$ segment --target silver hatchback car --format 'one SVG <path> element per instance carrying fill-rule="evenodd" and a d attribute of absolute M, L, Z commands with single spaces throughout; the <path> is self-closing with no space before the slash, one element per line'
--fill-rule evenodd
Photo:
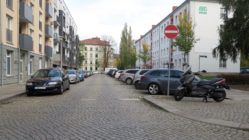
<path fill-rule="evenodd" d="M 120 79 L 120 80 L 126 83 L 126 84 L 131 85 L 133 82 L 135 74 L 139 69 L 126 69 L 128 70 L 124 70 L 122 74 L 121 72 Z"/>

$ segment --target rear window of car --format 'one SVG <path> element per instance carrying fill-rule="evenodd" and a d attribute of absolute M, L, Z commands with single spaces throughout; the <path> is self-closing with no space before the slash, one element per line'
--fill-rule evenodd
<path fill-rule="evenodd" d="M 167 73 L 161 70 L 155 70 L 149 73 L 151 74 L 148 75 L 155 76 L 163 76 Z"/>
<path fill-rule="evenodd" d="M 129 73 L 134 74 L 139 70 L 129 70 L 125 73 Z"/>
<path fill-rule="evenodd" d="M 141 70 L 139 74 L 142 75 L 148 71 L 149 70 Z"/>
<path fill-rule="evenodd" d="M 182 76 L 183 72 L 181 71 L 180 71 L 175 70 L 171 71 L 171 77 L 174 78 L 180 78 Z"/>

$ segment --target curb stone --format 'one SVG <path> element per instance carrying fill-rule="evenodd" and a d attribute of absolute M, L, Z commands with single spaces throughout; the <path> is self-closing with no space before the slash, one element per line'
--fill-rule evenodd
<path fill-rule="evenodd" d="M 245 124 L 244 122 L 243 124 L 235 122 L 222 120 L 218 119 L 210 119 L 194 116 L 190 114 L 187 114 L 177 109 L 172 106 L 165 104 L 161 104 L 157 102 L 156 101 L 153 97 L 146 96 L 142 99 L 152 105 L 157 107 L 165 111 L 182 117 L 190 119 L 196 121 L 212 124 L 228 127 L 232 128 L 237 129 L 248 131 L 249 131 L 249 124 L 247 123 Z"/>

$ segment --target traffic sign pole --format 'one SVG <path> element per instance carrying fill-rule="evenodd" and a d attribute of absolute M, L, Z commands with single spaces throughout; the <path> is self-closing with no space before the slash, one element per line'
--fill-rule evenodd
<path fill-rule="evenodd" d="M 167 95 L 166 93 L 167 97 L 170 93 L 170 82 L 171 76 L 170 78 L 171 72 L 171 64 L 172 54 L 171 56 L 173 45 L 173 39 L 177 37 L 179 31 L 178 30 L 176 26 L 174 25 L 168 25 L 167 27 L 166 25 L 165 31 L 165 35 L 166 37 L 171 39 L 170 43 L 169 54 L 168 69 L 168 80 Z"/>

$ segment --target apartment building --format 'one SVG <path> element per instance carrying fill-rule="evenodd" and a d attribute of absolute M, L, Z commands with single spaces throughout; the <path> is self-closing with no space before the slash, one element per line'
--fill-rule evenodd
<path fill-rule="evenodd" d="M 177 7 L 173 7 L 173 11 L 169 14 L 157 24 L 150 29 L 149 28 L 149 32 L 142 36 L 136 41 L 135 46 L 138 49 L 140 49 L 144 38 L 146 38 L 146 34 L 151 34 L 152 63 L 152 68 L 167 68 L 169 63 L 173 63 L 173 68 L 176 69 L 183 70 L 184 56 L 182 51 L 180 51 L 179 47 L 175 47 L 171 48 L 171 41 L 164 36 L 164 30 L 167 25 L 172 24 L 177 25 L 179 22 L 179 17 L 185 13 L 189 14 L 194 26 L 194 30 L 195 38 L 198 39 L 188 56 L 186 61 L 188 61 L 193 71 L 198 71 L 205 70 L 208 72 L 239 72 L 240 64 L 239 58 L 236 63 L 232 62 L 230 59 L 222 60 L 218 57 L 213 57 L 212 50 L 218 45 L 219 41 L 219 33 L 218 29 L 223 23 L 222 17 L 224 13 L 222 5 L 216 0 L 187 0 Z M 136 67 L 141 67 L 141 63 L 137 62 Z M 173 58 L 170 61 L 169 55 Z"/>
<path fill-rule="evenodd" d="M 39 69 L 53 66 L 54 38 L 54 0 L 1 0 L 0 3 L 0 69 L 1 72 L 0 83 L 2 85 L 25 82 L 35 71 Z M 73 46 L 76 48 L 77 45 Z M 76 38 L 76 34 L 74 37 Z"/>
<path fill-rule="evenodd" d="M 99 72 L 104 71 L 103 65 L 104 61 L 104 48 L 108 48 L 109 52 L 110 50 L 109 57 L 108 67 L 113 67 L 113 62 L 114 54 L 113 56 L 114 51 L 109 42 L 101 39 L 97 37 L 93 38 L 87 39 L 81 41 L 82 46 L 84 46 L 84 48 L 82 52 L 84 56 L 83 69 L 86 70 L 97 71 Z"/>
<path fill-rule="evenodd" d="M 53 56 L 54 54 L 53 61 L 53 66 L 58 66 L 62 65 L 62 67 L 67 68 L 77 68 L 79 64 L 78 65 L 79 47 L 79 38 L 77 34 L 77 26 L 67 6 L 64 1 L 65 0 L 54 0 L 54 19 L 53 17 L 54 25 L 54 47 Z"/>

